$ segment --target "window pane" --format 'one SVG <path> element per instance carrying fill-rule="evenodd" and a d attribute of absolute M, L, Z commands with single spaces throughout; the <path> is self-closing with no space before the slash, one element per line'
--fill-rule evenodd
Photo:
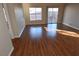
<path fill-rule="evenodd" d="M 35 13 L 35 8 L 29 8 L 30 14 L 33 13 Z"/>
<path fill-rule="evenodd" d="M 52 11 L 52 8 L 47 9 L 50 11 Z"/>
<path fill-rule="evenodd" d="M 36 8 L 36 20 L 41 20 L 42 18 L 42 9 L 40 8 Z"/>
<path fill-rule="evenodd" d="M 35 8 L 29 8 L 30 18 L 31 21 L 35 20 Z"/>
<path fill-rule="evenodd" d="M 53 9 L 52 8 L 48 8 L 48 15 L 50 16 L 47 16 L 51 18 L 52 17 L 51 14 L 52 16 L 52 11 Z"/>
<path fill-rule="evenodd" d="M 56 23 L 57 22 L 58 12 L 58 8 L 48 8 L 48 23 Z"/>
<path fill-rule="evenodd" d="M 53 8 L 53 11 L 58 11 L 58 8 Z"/>
<path fill-rule="evenodd" d="M 48 17 L 49 23 L 51 23 L 53 15 L 52 14 L 53 12 L 52 11 L 53 9 L 52 8 L 48 8 Z"/>

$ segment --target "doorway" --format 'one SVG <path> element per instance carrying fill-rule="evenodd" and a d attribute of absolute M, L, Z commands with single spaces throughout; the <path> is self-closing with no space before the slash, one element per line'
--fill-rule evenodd
<path fill-rule="evenodd" d="M 47 23 L 50 24 L 56 24 L 57 23 L 58 15 L 59 8 L 48 8 L 48 19 Z"/>

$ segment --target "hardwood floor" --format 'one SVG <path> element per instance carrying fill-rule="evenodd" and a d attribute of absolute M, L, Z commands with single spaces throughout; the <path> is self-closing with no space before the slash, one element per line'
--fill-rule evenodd
<path fill-rule="evenodd" d="M 12 56 L 70 56 L 74 55 L 75 56 L 79 55 L 79 36 L 78 38 L 79 34 L 79 31 L 66 26 L 62 24 L 57 24 L 59 25 L 55 24 L 47 24 L 49 25 L 41 26 L 26 26 L 26 27 L 21 37 L 22 38 L 17 39 L 19 38 L 13 39 L 13 41 L 12 41 L 14 46 L 14 50 L 12 54 Z M 48 29 L 48 30 L 51 29 L 55 29 L 52 31 L 46 31 L 46 29 L 43 27 L 47 27 Z M 57 30 L 61 30 L 62 31 L 57 31 Z M 75 33 L 75 35 L 71 35 L 73 34 Z"/>

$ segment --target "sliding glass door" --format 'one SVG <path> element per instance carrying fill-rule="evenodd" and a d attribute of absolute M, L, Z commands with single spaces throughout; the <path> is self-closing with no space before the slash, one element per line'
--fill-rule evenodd
<path fill-rule="evenodd" d="M 48 21 L 49 25 L 51 23 L 57 23 L 58 15 L 58 10 L 60 9 L 56 8 L 48 8 Z"/>

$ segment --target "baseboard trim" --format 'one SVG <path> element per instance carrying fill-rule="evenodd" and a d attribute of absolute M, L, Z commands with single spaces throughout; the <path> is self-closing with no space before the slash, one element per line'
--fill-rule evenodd
<path fill-rule="evenodd" d="M 8 55 L 9 56 L 11 56 L 12 53 L 14 49 L 14 48 L 13 46 L 11 50 Z"/>
<path fill-rule="evenodd" d="M 13 37 L 13 38 L 11 39 L 20 38 L 25 28 L 25 26 L 21 31 L 19 35 Z"/>
<path fill-rule="evenodd" d="M 77 30 L 79 30 L 79 28 L 76 27 L 68 24 L 66 23 L 62 23 L 65 25 Z"/>
<path fill-rule="evenodd" d="M 24 26 L 19 35 L 20 38 L 25 28 Z"/>

